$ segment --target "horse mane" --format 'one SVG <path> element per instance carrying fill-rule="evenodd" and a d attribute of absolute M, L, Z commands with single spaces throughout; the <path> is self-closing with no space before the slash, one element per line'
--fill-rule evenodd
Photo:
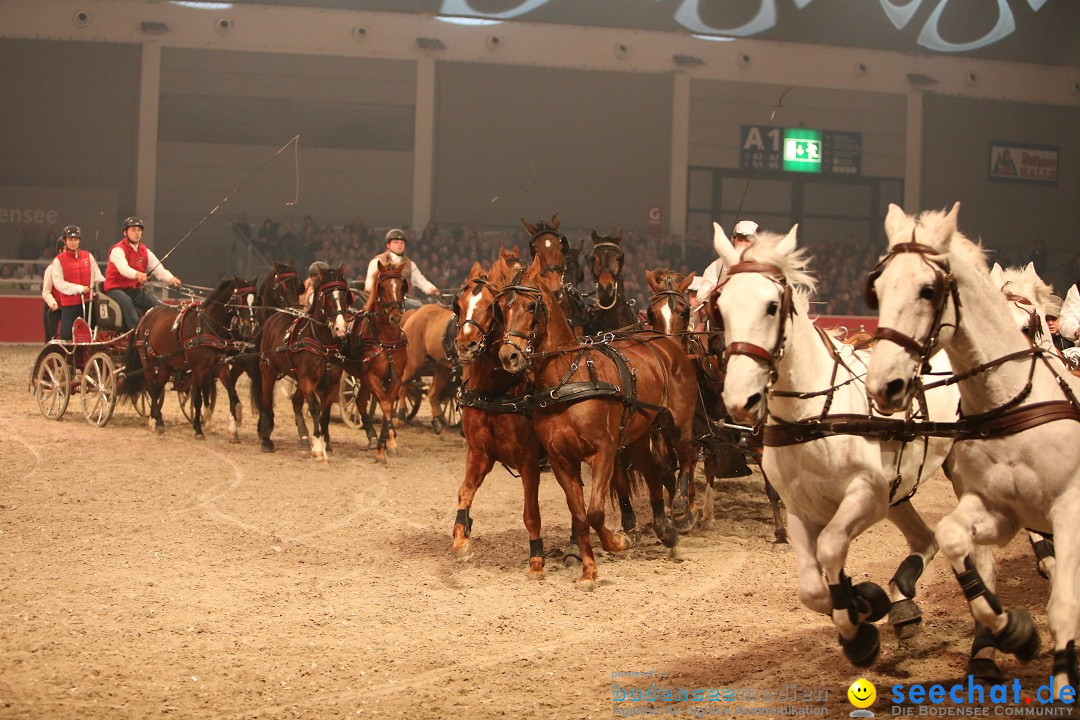
<path fill-rule="evenodd" d="M 237 285 L 239 278 L 233 277 L 227 277 L 220 281 L 204 302 L 203 305 L 209 305 L 213 303 L 218 303 L 224 306 L 227 304 Z"/>
<path fill-rule="evenodd" d="M 802 286 L 812 292 L 816 287 L 816 279 L 808 272 L 809 254 L 805 248 L 799 248 L 788 254 L 777 251 L 777 246 L 786 236 L 767 231 L 759 231 L 756 242 L 744 251 L 742 257 L 742 261 L 752 261 L 775 266 L 780 269 L 788 284 L 794 286 Z M 797 305 L 796 308 L 803 311 L 808 309 Z M 808 303 L 809 291 L 803 299 Z M 800 293 L 796 292 L 795 296 L 797 300 Z"/>
<path fill-rule="evenodd" d="M 925 210 L 916 217 L 906 214 L 900 231 L 889 238 L 890 244 L 914 240 L 932 247 L 938 252 L 938 256 L 930 258 L 940 262 L 950 257 L 958 259 L 975 269 L 979 274 L 989 275 L 986 252 L 980 244 L 971 240 L 958 230 L 946 210 Z"/>
<path fill-rule="evenodd" d="M 1036 273 L 1032 289 L 1034 297 L 1028 297 L 1034 304 L 1040 314 L 1045 315 L 1045 307 L 1054 291 L 1053 287 L 1045 282 Z M 1024 288 L 1024 292 L 1016 294 L 1024 295 L 1029 284 L 1024 268 L 1013 267 L 1002 270 L 1002 277 L 1005 282 L 1002 289 L 1005 290 L 1011 285 Z"/>

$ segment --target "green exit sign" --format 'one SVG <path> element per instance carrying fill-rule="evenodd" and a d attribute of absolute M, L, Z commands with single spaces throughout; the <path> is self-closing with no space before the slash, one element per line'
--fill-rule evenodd
<path fill-rule="evenodd" d="M 783 145 L 783 158 L 782 169 L 789 172 L 797 172 L 818 173 L 822 172 L 822 131 L 813 130 L 788 128 L 784 130 Z"/>

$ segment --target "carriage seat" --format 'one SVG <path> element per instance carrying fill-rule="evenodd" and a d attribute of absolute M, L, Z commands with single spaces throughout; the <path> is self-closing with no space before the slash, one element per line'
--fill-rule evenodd
<path fill-rule="evenodd" d="M 101 330 L 108 330 L 118 332 L 123 332 L 123 316 L 119 304 L 104 292 L 103 283 L 99 281 L 95 287 L 95 294 L 93 300 L 93 310 L 96 327 Z"/>

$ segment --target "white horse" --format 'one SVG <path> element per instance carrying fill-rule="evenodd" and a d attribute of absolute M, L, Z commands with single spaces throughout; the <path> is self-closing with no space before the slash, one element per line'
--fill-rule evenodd
<path fill-rule="evenodd" d="M 786 237 L 759 232 L 757 242 L 740 256 L 717 223 L 714 238 L 717 251 L 729 270 L 709 308 L 714 320 L 721 322 L 725 337 L 727 366 L 723 394 L 724 403 L 735 421 L 755 425 L 765 422 L 762 467 L 787 507 L 790 539 L 796 556 L 799 600 L 810 609 L 832 616 L 846 657 L 857 666 L 871 665 L 879 651 L 879 634 L 873 623 L 888 613 L 898 637 L 910 637 L 918 628 L 922 613 L 914 603 L 915 582 L 938 549 L 931 532 L 908 500 L 920 482 L 940 468 L 953 442 L 948 437 L 922 440 L 884 439 L 869 429 L 875 421 L 883 429 L 880 415 L 874 422 L 863 384 L 866 352 L 841 353 L 840 344 L 817 329 L 808 317 L 808 290 L 793 290 L 795 284 L 812 288 L 803 251 L 796 250 L 796 227 Z M 895 524 L 905 537 L 911 551 L 890 582 L 888 595 L 875 583 L 865 582 L 853 586 L 844 568 L 851 540 L 885 517 Z M 954 388 L 941 388 L 926 397 L 930 420 L 955 421 L 958 396 Z"/>
<path fill-rule="evenodd" d="M 1054 645 L 1053 683 L 1056 700 L 1066 685 L 1078 686 L 1075 646 L 1080 610 L 1077 579 L 1080 555 L 1080 380 L 1056 369 L 1049 357 L 1016 332 L 1007 301 L 991 278 L 981 249 L 957 231 L 958 203 L 949 212 L 931 211 L 914 218 L 891 204 L 885 223 L 890 251 L 871 278 L 868 294 L 880 304 L 879 343 L 871 359 L 867 387 L 875 402 L 886 411 L 905 408 L 917 385 L 924 357 L 943 346 L 959 379 L 962 420 L 949 463 L 964 489 L 958 507 L 938 522 L 936 537 L 959 580 L 975 619 L 990 629 L 1000 648 L 1026 661 L 1034 657 L 1039 647 L 1038 631 L 1026 609 L 1004 610 L 993 592 L 993 568 L 984 568 L 970 558 L 977 545 L 1005 544 L 1023 527 L 1054 536 L 1056 557 L 1047 614 Z"/>

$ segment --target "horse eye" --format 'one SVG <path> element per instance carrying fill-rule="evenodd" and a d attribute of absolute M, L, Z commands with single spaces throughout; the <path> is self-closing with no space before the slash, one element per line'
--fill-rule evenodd
<path fill-rule="evenodd" d="M 1021 330 L 1022 333 L 1028 336 L 1030 336 L 1030 331 L 1029 327 L 1025 326 Z"/>
<path fill-rule="evenodd" d="M 919 297 L 924 300 L 932 300 L 934 297 L 934 290 L 932 286 L 928 285 L 924 285 L 920 290 Z"/>
<path fill-rule="evenodd" d="M 536 309 L 537 305 L 535 302 L 531 302 L 526 308 L 527 313 L 528 312 L 534 312 Z"/>
<path fill-rule="evenodd" d="M 779 307 L 779 303 L 775 302 L 770 302 L 766 309 L 767 315 L 771 316 L 775 316 L 778 311 Z"/>

